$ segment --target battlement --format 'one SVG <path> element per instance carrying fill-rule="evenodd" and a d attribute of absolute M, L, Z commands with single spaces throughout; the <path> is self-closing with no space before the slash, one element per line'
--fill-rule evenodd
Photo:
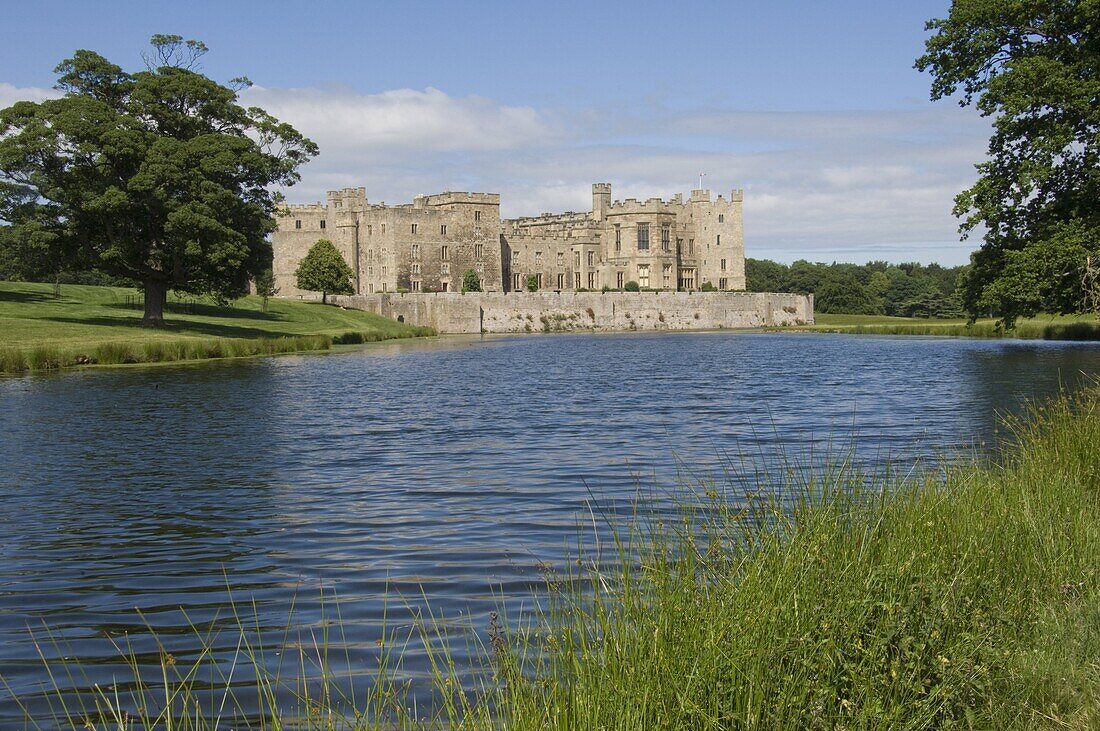
<path fill-rule="evenodd" d="M 681 201 L 677 198 L 667 201 L 657 197 L 652 197 L 643 202 L 633 198 L 628 198 L 622 201 L 613 201 L 606 212 L 609 217 L 613 216 L 631 214 L 662 214 L 675 215 L 682 206 Z"/>
<path fill-rule="evenodd" d="M 366 191 L 364 187 L 356 188 L 345 188 L 338 190 L 327 191 L 327 196 L 329 200 L 335 199 L 356 198 L 366 202 Z"/>
<path fill-rule="evenodd" d="M 484 193 L 457 191 L 447 191 L 438 194 L 417 196 L 414 200 L 413 206 L 423 205 L 434 206 L 456 204 L 479 204 L 500 206 L 500 195 L 496 193 Z"/>
<path fill-rule="evenodd" d="M 321 203 L 317 203 L 307 204 L 285 204 L 280 208 L 292 212 L 301 212 L 322 213 L 327 212 L 327 207 Z"/>

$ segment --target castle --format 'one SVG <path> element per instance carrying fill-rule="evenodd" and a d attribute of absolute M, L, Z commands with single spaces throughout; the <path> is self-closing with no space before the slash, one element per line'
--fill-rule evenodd
<path fill-rule="evenodd" d="M 310 294 L 297 289 L 295 273 L 300 261 L 318 239 L 330 239 L 353 270 L 356 295 L 392 292 L 459 292 L 465 271 L 475 270 L 485 292 L 525 291 L 531 282 L 538 290 L 565 291 L 620 289 L 635 281 L 641 289 L 692 291 L 708 283 L 720 290 L 745 289 L 742 190 L 712 200 L 709 190 L 694 190 L 686 201 L 678 194 L 668 201 L 660 199 L 612 201 L 611 184 L 593 184 L 591 210 L 501 220 L 499 194 L 451 192 L 416 197 L 411 204 L 391 205 L 368 203 L 363 187 L 328 192 L 327 204 L 291 205 L 281 210 L 273 239 L 275 283 L 283 297 Z"/>

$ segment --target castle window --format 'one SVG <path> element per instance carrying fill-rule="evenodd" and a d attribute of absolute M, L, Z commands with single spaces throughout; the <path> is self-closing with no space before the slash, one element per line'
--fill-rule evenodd
<path fill-rule="evenodd" d="M 687 256 L 694 256 L 694 239 L 689 239 L 687 250 Z"/>
<path fill-rule="evenodd" d="M 719 278 L 719 289 L 724 290 L 728 289 L 728 280 L 725 278 Z"/>
<path fill-rule="evenodd" d="M 301 220 L 295 220 L 295 227 L 296 229 L 300 229 L 302 228 L 302 224 Z"/>
<path fill-rule="evenodd" d="M 386 232 L 386 225 L 387 224 L 383 223 L 381 225 L 381 234 L 383 234 L 383 236 Z"/>
<path fill-rule="evenodd" d="M 620 224 L 615 224 L 615 251 L 617 252 L 621 251 L 621 228 Z"/>
<path fill-rule="evenodd" d="M 579 269 L 580 267 L 580 252 L 574 252 L 574 268 Z M 579 288 L 579 283 L 578 286 Z"/>
<path fill-rule="evenodd" d="M 724 223 L 724 214 L 719 214 L 718 218 L 718 222 L 720 223 Z"/>
<path fill-rule="evenodd" d="M 387 274 L 387 268 L 388 267 L 385 266 L 381 267 L 381 274 L 384 278 Z"/>
<path fill-rule="evenodd" d="M 564 256 L 563 252 L 557 252 L 557 267 L 564 267 Z"/>
<path fill-rule="evenodd" d="M 450 265 L 447 261 L 441 264 L 441 274 L 446 275 L 450 275 Z"/>
<path fill-rule="evenodd" d="M 727 260 L 725 259 L 721 259 L 720 262 L 720 270 L 725 271 L 727 267 Z"/>
<path fill-rule="evenodd" d="M 574 283 L 575 289 L 581 289 L 581 276 L 580 272 L 574 272 Z"/>
<path fill-rule="evenodd" d="M 557 289 L 560 290 L 564 289 L 565 285 L 564 278 L 565 280 L 565 275 L 562 273 L 557 273 Z"/>
<path fill-rule="evenodd" d="M 416 292 L 421 292 L 421 280 L 411 280 L 411 291 Z"/>
<path fill-rule="evenodd" d="M 440 227 L 440 234 L 445 236 L 446 234 L 447 236 L 447 225 L 445 224 L 441 224 Z"/>
<path fill-rule="evenodd" d="M 477 209 L 474 213 L 474 218 L 475 222 L 480 222 L 481 220 L 481 211 Z"/>
<path fill-rule="evenodd" d="M 479 260 L 483 259 L 484 253 L 484 244 L 475 244 L 475 259 Z"/>
<path fill-rule="evenodd" d="M 367 228 L 367 232 L 368 236 L 374 235 L 373 234 L 373 226 L 372 224 L 368 224 Z"/>
<path fill-rule="evenodd" d="M 648 265 L 638 265 L 638 282 L 641 288 L 648 288 L 650 283 L 649 277 L 650 269 Z"/>
<path fill-rule="evenodd" d="M 535 251 L 535 267 L 541 267 L 543 262 L 542 253 L 541 251 Z"/>
<path fill-rule="evenodd" d="M 485 268 L 484 262 L 479 261 L 475 263 L 475 270 L 480 273 L 483 273 Z"/>
<path fill-rule="evenodd" d="M 594 257 L 595 251 L 587 251 L 587 263 L 589 267 L 594 266 Z"/>
<path fill-rule="evenodd" d="M 369 289 L 369 293 L 374 293 L 374 285 L 375 284 L 371 283 L 368 285 Z"/>
<path fill-rule="evenodd" d="M 381 292 L 385 293 L 387 290 L 387 286 L 385 282 L 384 282 L 382 283 L 381 284 Z"/>
<path fill-rule="evenodd" d="M 623 289 L 624 285 L 625 273 L 622 271 L 618 271 L 616 275 L 616 285 L 617 289 Z"/>
<path fill-rule="evenodd" d="M 411 266 L 411 273 L 417 275 L 421 274 L 421 264 L 417 262 L 413 262 Z"/>
<path fill-rule="evenodd" d="M 671 285 L 671 278 L 672 266 L 669 264 L 665 264 L 663 267 L 663 286 L 668 289 Z"/>
<path fill-rule="evenodd" d="M 477 226 L 474 229 L 474 237 L 480 239 L 482 236 L 482 231 L 481 227 Z"/>
<path fill-rule="evenodd" d="M 369 261 L 373 261 L 374 256 L 374 250 L 372 249 L 368 249 L 367 254 L 367 260 Z"/>
<path fill-rule="evenodd" d="M 662 248 L 665 252 L 670 250 L 670 224 L 665 224 L 662 226 L 661 239 Z"/>
<path fill-rule="evenodd" d="M 519 251 L 512 251 L 512 267 L 518 266 L 519 262 Z"/>
<path fill-rule="evenodd" d="M 440 251 L 440 259 L 443 261 L 449 261 L 449 247 L 446 245 L 442 245 Z"/>
<path fill-rule="evenodd" d="M 683 246 L 683 239 L 677 237 L 676 242 L 676 251 L 678 254 L 681 253 Z"/>
<path fill-rule="evenodd" d="M 522 275 L 518 273 L 513 275 L 513 290 L 518 291 L 522 289 Z"/>
<path fill-rule="evenodd" d="M 596 272 L 588 272 L 588 289 L 596 289 L 597 286 L 596 281 Z"/>
<path fill-rule="evenodd" d="M 326 220 L 322 219 L 319 223 L 320 223 L 320 229 L 325 231 L 326 227 Z"/>
<path fill-rule="evenodd" d="M 721 244 L 721 238 L 720 234 L 716 236 L 716 246 L 720 246 Z"/>
<path fill-rule="evenodd" d="M 411 233 L 413 234 L 417 234 L 418 230 L 418 224 L 416 223 L 412 223 L 411 226 Z"/>
<path fill-rule="evenodd" d="M 648 223 L 639 223 L 637 226 L 637 248 L 640 250 L 649 250 L 649 227 Z"/>
<path fill-rule="evenodd" d="M 412 250 L 412 256 L 415 260 L 420 258 L 420 248 L 419 244 L 413 244 L 411 248 Z"/>
<path fill-rule="evenodd" d="M 368 276 L 373 276 L 373 267 L 368 267 Z"/>
<path fill-rule="evenodd" d="M 536 289 L 543 289 L 543 273 L 536 273 Z"/>

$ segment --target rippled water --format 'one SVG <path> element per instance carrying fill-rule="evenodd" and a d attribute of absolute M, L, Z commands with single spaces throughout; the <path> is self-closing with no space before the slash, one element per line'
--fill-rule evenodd
<path fill-rule="evenodd" d="M 345 647 L 353 671 L 374 657 L 388 595 L 390 622 L 408 614 L 394 605 L 422 606 L 483 628 L 486 615 L 504 599 L 528 601 L 539 585 L 538 561 L 559 562 L 584 529 L 590 501 L 613 507 L 629 503 L 639 482 L 668 485 L 684 464 L 698 475 L 747 470 L 782 453 L 821 454 L 858 436 L 857 458 L 871 465 L 940 456 L 996 441 L 996 414 L 1100 372 L 1100 348 L 1084 345 L 947 339 L 714 333 L 453 339 L 382 344 L 350 354 L 280 358 L 173 367 L 86 370 L 54 376 L 0 379 L 0 679 L 0 728 L 21 722 L 20 702 L 44 713 L 42 690 L 49 685 L 33 644 L 32 631 L 48 654 L 81 658 L 88 664 L 60 685 L 111 684 L 122 670 L 109 638 L 126 634 L 143 659 L 155 659 L 146 622 L 183 658 L 196 649 L 189 624 L 226 616 L 230 587 L 237 602 L 254 600 L 262 626 L 285 626 L 292 602 L 295 626 L 308 627 L 335 612 L 318 601 L 318 585 L 331 586 L 339 596 Z M 411 673 L 425 669 L 415 643 L 408 658 Z"/>

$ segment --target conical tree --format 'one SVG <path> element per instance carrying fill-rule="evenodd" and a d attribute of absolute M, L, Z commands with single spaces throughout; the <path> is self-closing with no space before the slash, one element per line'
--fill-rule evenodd
<path fill-rule="evenodd" d="M 316 242 L 300 263 L 295 273 L 298 289 L 322 293 L 322 301 L 327 304 L 327 294 L 353 294 L 354 290 L 350 282 L 353 272 L 330 240 L 322 239 Z"/>

